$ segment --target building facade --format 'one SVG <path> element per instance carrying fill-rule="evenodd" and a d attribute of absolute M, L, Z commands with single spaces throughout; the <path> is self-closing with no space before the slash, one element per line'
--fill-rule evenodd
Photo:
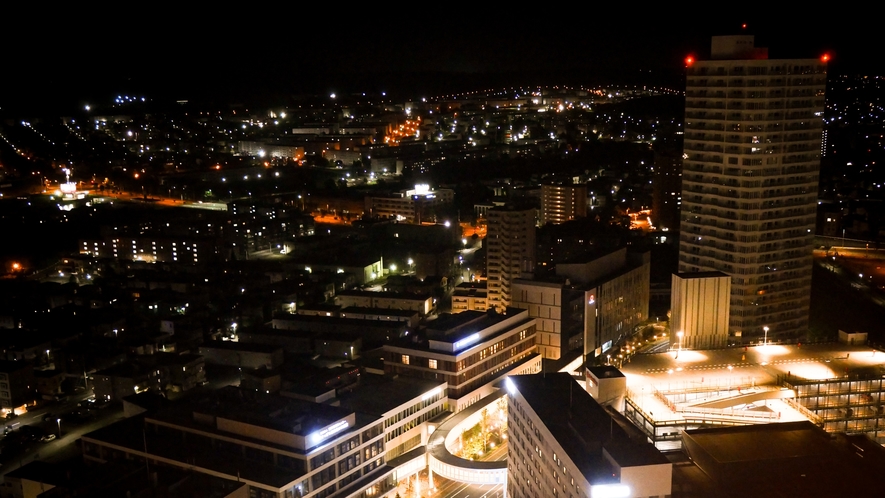
<path fill-rule="evenodd" d="M 134 417 L 84 435 L 81 440 L 84 460 L 102 462 L 114 460 L 149 460 L 149 465 L 174 467 L 246 484 L 248 496 L 259 498 L 316 498 L 328 496 L 362 498 L 383 495 L 395 486 L 394 471 L 386 465 L 384 421 L 380 416 L 356 412 L 352 409 L 258 393 L 227 387 L 212 394 L 209 398 L 194 400 L 146 415 L 143 419 Z M 431 390 L 403 402 L 406 406 L 386 407 L 392 412 L 405 411 L 411 418 L 414 407 L 421 407 L 420 416 L 444 402 L 444 388 L 435 385 Z"/>
<path fill-rule="evenodd" d="M 486 241 L 487 257 L 488 307 L 502 312 L 512 303 L 512 283 L 514 279 L 530 275 L 534 270 L 535 263 L 536 217 L 536 210 L 532 208 L 525 209 L 509 207 L 493 208 L 488 211 L 488 224 Z"/>
<path fill-rule="evenodd" d="M 488 308 L 488 291 L 486 282 L 464 282 L 455 287 L 452 297 L 452 312 L 457 313 L 464 311 L 486 311 Z"/>
<path fill-rule="evenodd" d="M 540 225 L 542 226 L 548 223 L 559 224 L 580 217 L 585 217 L 587 213 L 587 185 L 541 185 L 541 200 Z"/>
<path fill-rule="evenodd" d="M 586 292 L 558 282 L 516 279 L 513 284 L 513 307 L 528 310 L 530 316 L 537 319 L 537 341 L 539 353 L 546 359 L 557 360 L 569 350 L 579 348 L 583 340 L 583 303 Z"/>
<path fill-rule="evenodd" d="M 508 473 L 507 496 L 513 498 L 560 497 L 564 498 L 627 497 L 669 497 L 672 491 L 672 464 L 649 442 L 632 440 L 628 432 L 567 373 L 508 377 L 505 383 L 508 394 Z"/>
<path fill-rule="evenodd" d="M 655 226 L 663 229 L 678 230 L 679 226 L 679 214 L 681 203 L 682 151 L 661 147 L 655 149 L 652 194 L 652 219 Z"/>
<path fill-rule="evenodd" d="M 769 337 L 795 337 L 807 331 L 810 297 L 812 262 L 811 250 L 815 221 L 826 72 L 826 64 L 818 59 L 768 60 L 766 50 L 754 48 L 752 35 L 713 38 L 713 60 L 692 62 L 687 69 L 681 226 L 679 272 L 722 271 L 732 277 L 730 308 L 730 334 L 742 338 L 762 336 L 765 325 L 770 328 Z"/>
<path fill-rule="evenodd" d="M 591 258 L 579 263 L 557 264 L 556 274 L 567 279 L 570 284 L 583 291 L 582 311 L 570 308 L 570 312 L 580 313 L 583 320 L 583 347 L 585 356 L 598 357 L 635 334 L 638 326 L 648 319 L 650 294 L 650 252 L 628 252 L 625 247 Z"/>
<path fill-rule="evenodd" d="M 4 415 L 13 410 L 33 401 L 36 397 L 36 382 L 32 365 L 27 362 L 23 362 L 0 360 L 0 409 L 5 410 Z"/>
<path fill-rule="evenodd" d="M 378 197 L 366 196 L 365 201 L 365 211 L 375 217 L 392 218 L 401 221 L 406 221 L 419 224 L 423 222 L 437 222 L 440 208 L 451 204 L 454 198 L 454 191 L 450 189 L 441 189 L 433 190 L 426 184 L 415 185 L 414 189 L 404 190 L 385 197 Z"/>
<path fill-rule="evenodd" d="M 731 277 L 721 272 L 700 272 L 698 273 L 682 273 L 672 275 L 671 308 L 670 328 L 672 333 L 671 344 L 680 348 L 701 349 L 724 347 L 728 342 L 729 304 L 731 285 Z"/>
<path fill-rule="evenodd" d="M 504 376 L 539 372 L 541 367 L 541 356 L 537 353 L 536 338 L 536 319 L 530 317 L 527 311 L 509 307 L 506 315 L 468 311 L 451 315 L 443 315 L 431 323 L 432 328 L 425 331 L 426 337 L 407 337 L 395 343 L 384 346 L 385 358 L 384 367 L 387 374 L 447 382 L 451 410 L 456 413 L 495 391 L 495 383 Z"/>

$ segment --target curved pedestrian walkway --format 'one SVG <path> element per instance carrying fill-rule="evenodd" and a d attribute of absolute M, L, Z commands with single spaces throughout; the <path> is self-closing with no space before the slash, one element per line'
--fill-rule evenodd
<path fill-rule="evenodd" d="M 502 391 L 497 394 L 487 396 L 469 407 L 455 414 L 436 429 L 430 438 L 428 445 L 428 461 L 430 468 L 435 474 L 454 481 L 471 484 L 506 484 L 507 474 L 507 461 L 477 461 L 465 459 L 452 454 L 450 449 L 461 435 L 463 431 L 479 423 L 483 409 L 493 404 L 507 394 Z"/>

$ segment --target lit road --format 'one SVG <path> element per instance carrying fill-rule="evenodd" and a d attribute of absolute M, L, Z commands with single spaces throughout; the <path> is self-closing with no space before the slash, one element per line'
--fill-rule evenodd
<path fill-rule="evenodd" d="M 43 416 L 50 413 L 60 414 L 75 409 L 79 403 L 91 396 L 91 392 L 84 391 L 70 396 L 68 400 L 63 402 L 44 406 L 44 407 L 33 409 L 24 414 L 13 419 L 8 419 L 3 422 L 3 428 L 15 429 L 24 425 L 31 425 L 35 423 L 39 424 L 42 420 Z"/>
<path fill-rule="evenodd" d="M 0 464 L 0 476 L 35 460 L 52 461 L 73 457 L 79 454 L 79 447 L 76 443 L 82 435 L 123 419 L 122 407 L 111 406 L 98 410 L 89 410 L 95 418 L 84 423 L 63 421 L 60 424 L 62 437 L 47 443 L 38 441 L 26 442 L 22 447 L 22 451 L 15 453 L 13 448 L 4 446 L 2 460 Z M 31 412 L 6 422 L 6 426 L 18 430 L 25 425 L 43 429 L 45 433 L 57 434 L 59 426 L 57 420 L 67 413 L 78 408 L 77 403 L 87 398 L 85 393 L 72 398 L 67 402 Z M 43 422 L 43 418 L 47 413 L 52 415 L 51 420 Z M 7 454 L 10 450 L 14 454 Z"/>
<path fill-rule="evenodd" d="M 90 196 L 97 199 L 103 199 L 107 201 L 129 202 L 169 207 L 182 207 L 221 211 L 227 211 L 226 203 L 220 202 L 198 202 L 183 200 L 179 198 L 151 195 L 146 197 L 140 193 L 134 192 L 119 192 L 105 191 L 100 193 L 93 192 L 89 192 Z M 33 192 L 34 194 L 55 195 L 53 192 L 41 190 Z"/>
<path fill-rule="evenodd" d="M 467 484 L 451 481 L 441 478 L 437 478 L 437 490 L 432 494 L 426 495 L 435 498 L 488 498 L 503 497 L 504 493 L 504 484 L 492 485 L 477 485 Z"/>

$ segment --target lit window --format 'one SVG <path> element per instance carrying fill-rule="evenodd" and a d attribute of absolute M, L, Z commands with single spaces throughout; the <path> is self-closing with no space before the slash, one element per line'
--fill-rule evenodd
<path fill-rule="evenodd" d="M 402 364 L 408 365 L 410 363 L 410 359 L 408 355 L 402 355 L 401 360 Z"/>
<path fill-rule="evenodd" d="M 428 364 L 429 368 L 433 369 L 437 369 L 438 367 L 438 365 L 437 360 L 433 359 L 429 359 Z"/>

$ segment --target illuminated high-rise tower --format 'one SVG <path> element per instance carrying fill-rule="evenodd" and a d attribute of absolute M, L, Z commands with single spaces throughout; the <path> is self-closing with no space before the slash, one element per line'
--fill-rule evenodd
<path fill-rule="evenodd" d="M 548 223 L 558 224 L 587 215 L 587 185 L 566 185 L 550 184 L 541 186 L 541 197 L 540 224 L 542 226 Z"/>
<path fill-rule="evenodd" d="M 826 72 L 826 59 L 768 60 L 766 49 L 755 48 L 752 36 L 713 37 L 711 61 L 687 60 L 686 99 L 679 272 L 720 271 L 732 276 L 729 332 L 739 341 L 763 336 L 763 327 L 770 327 L 768 338 L 797 336 L 807 332 L 811 285 L 812 243 L 815 221 Z"/>
<path fill-rule="evenodd" d="M 502 312 L 512 304 L 512 284 L 514 279 L 530 277 L 534 271 L 535 259 L 535 235 L 537 210 L 533 208 L 498 207 L 488 210 L 488 230 L 485 242 L 487 249 L 488 308 Z"/>

